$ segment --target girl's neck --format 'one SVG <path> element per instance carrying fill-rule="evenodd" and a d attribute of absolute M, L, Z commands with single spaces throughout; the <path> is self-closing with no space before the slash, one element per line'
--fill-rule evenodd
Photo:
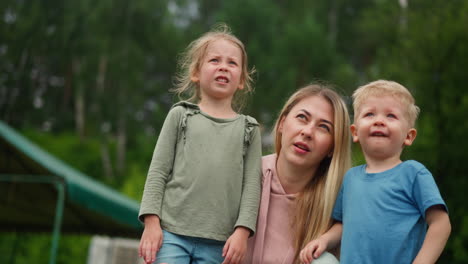
<path fill-rule="evenodd" d="M 312 175 L 314 175 L 317 168 L 310 168 L 312 167 L 302 168 L 294 165 L 285 160 L 280 154 L 277 160 L 276 166 L 277 172 L 278 177 L 283 188 L 287 194 L 293 194 L 301 192 L 306 186 L 311 179 Z"/>
<path fill-rule="evenodd" d="M 377 173 L 385 171 L 390 169 L 394 167 L 402 162 L 399 155 L 383 159 L 375 158 L 366 156 L 366 172 L 369 173 Z"/>
<path fill-rule="evenodd" d="M 237 116 L 237 113 L 232 109 L 231 100 L 211 100 L 205 99 L 200 101 L 198 105 L 203 112 L 213 117 L 220 118 L 233 118 Z"/>

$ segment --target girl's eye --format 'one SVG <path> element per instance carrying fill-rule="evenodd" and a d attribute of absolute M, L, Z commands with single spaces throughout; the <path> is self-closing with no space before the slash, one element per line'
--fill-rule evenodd
<path fill-rule="evenodd" d="M 237 62 L 233 61 L 228 62 L 233 65 L 237 65 Z"/>
<path fill-rule="evenodd" d="M 397 118 L 396 115 L 392 114 L 388 114 L 387 117 L 391 118 L 395 118 L 396 119 Z"/>
<path fill-rule="evenodd" d="M 218 62 L 218 59 L 217 58 L 213 58 L 208 61 L 210 62 Z"/>
<path fill-rule="evenodd" d="M 369 113 L 364 114 L 364 117 L 372 117 L 374 114 L 371 112 L 367 112 Z"/>

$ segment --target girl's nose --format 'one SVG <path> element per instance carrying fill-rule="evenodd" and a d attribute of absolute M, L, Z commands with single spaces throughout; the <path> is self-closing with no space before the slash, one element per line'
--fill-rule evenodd
<path fill-rule="evenodd" d="M 220 63 L 219 70 L 220 71 L 227 72 L 228 68 L 227 69 L 227 64 L 226 66 L 223 62 L 221 65 Z"/>

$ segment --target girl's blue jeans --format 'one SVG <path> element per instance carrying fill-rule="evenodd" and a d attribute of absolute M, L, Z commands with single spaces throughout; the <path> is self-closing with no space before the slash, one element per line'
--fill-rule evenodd
<path fill-rule="evenodd" d="M 192 237 L 174 234 L 163 230 L 163 243 L 157 254 L 155 264 L 165 263 L 172 264 L 219 264 L 223 262 L 222 252 L 225 242 L 209 239 Z"/>

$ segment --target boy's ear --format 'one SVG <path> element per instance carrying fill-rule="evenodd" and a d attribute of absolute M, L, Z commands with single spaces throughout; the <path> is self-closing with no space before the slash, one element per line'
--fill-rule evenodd
<path fill-rule="evenodd" d="M 404 145 L 407 146 L 413 145 L 412 144 L 415 139 L 417 135 L 417 130 L 415 128 L 411 128 L 408 132 L 404 141 Z"/>
<path fill-rule="evenodd" d="M 360 142 L 359 141 L 357 134 L 357 129 L 355 124 L 352 124 L 350 127 L 352 138 L 354 143 Z"/>

